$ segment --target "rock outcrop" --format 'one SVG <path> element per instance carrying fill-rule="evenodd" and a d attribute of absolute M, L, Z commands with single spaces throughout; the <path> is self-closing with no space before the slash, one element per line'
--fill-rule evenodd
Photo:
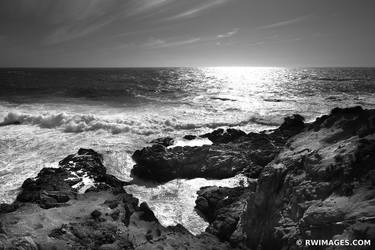
<path fill-rule="evenodd" d="M 142 178 L 155 180 L 160 182 L 164 182 L 178 178 L 195 178 L 200 177 L 218 179 L 229 178 L 241 173 L 253 178 L 257 178 L 263 167 L 269 163 L 283 147 L 287 139 L 301 131 L 304 128 L 303 117 L 296 115 L 285 119 L 284 123 L 276 130 L 269 133 L 251 133 L 247 134 L 243 131 L 232 129 L 223 130 L 222 128 L 201 136 L 213 141 L 214 145 L 206 145 L 198 147 L 176 147 L 168 148 L 162 142 L 171 140 L 158 139 L 156 144 L 136 151 L 133 155 L 136 164 L 132 170 L 133 175 Z"/>
<path fill-rule="evenodd" d="M 373 178 L 375 166 L 375 110 L 363 110 L 359 107 L 344 109 L 336 108 L 328 115 L 319 118 L 307 127 L 304 131 L 292 138 L 274 160 L 265 167 L 260 175 L 256 191 L 248 200 L 247 212 L 243 214 L 243 228 L 246 233 L 248 247 L 255 249 L 297 249 L 296 240 L 301 238 L 304 245 L 304 239 L 370 239 L 375 240 L 375 191 Z M 344 249 L 359 249 L 347 247 Z"/>
<path fill-rule="evenodd" d="M 230 241 L 232 235 L 238 227 L 240 218 L 246 208 L 246 200 L 248 197 L 249 192 L 248 188 L 242 187 L 230 188 L 213 186 L 215 187 L 203 187 L 198 192 L 198 197 L 196 201 L 196 208 L 203 218 L 210 223 L 210 224 L 206 231 L 217 236 L 224 241 Z"/>
<path fill-rule="evenodd" d="M 77 193 L 84 192 L 88 189 L 94 190 L 98 189 L 102 191 L 111 187 L 116 188 L 122 188 L 126 183 L 121 181 L 110 175 L 106 174 L 106 169 L 102 163 L 102 156 L 91 149 L 80 149 L 76 154 L 70 155 L 61 161 L 59 162 L 60 168 L 43 168 L 35 178 L 30 178 L 24 181 L 21 191 L 17 197 L 17 201 L 22 202 L 31 202 L 39 204 L 43 208 L 48 208 L 62 206 L 72 198 L 76 196 Z"/>
<path fill-rule="evenodd" d="M 321 117 L 311 124 L 305 124 L 302 117 L 298 115 L 285 119 L 284 123 L 276 130 L 245 134 L 241 131 L 220 129 L 202 136 L 210 139 L 214 144 L 200 147 L 167 148 L 159 145 L 149 147 L 135 153 L 133 157 L 137 163 L 133 173 L 143 178 L 165 181 L 175 178 L 189 178 L 202 177 L 219 179 L 233 176 L 239 173 L 243 173 L 250 177 L 258 178 L 256 186 L 235 188 L 207 187 L 200 189 L 196 203 L 196 208 L 204 219 L 210 223 L 207 231 L 232 244 L 232 246 L 253 249 L 298 249 L 297 240 L 301 239 L 303 245 L 307 239 L 345 240 L 368 239 L 375 240 L 375 110 L 364 110 L 358 107 L 344 109 L 336 108 L 330 114 Z M 322 249 L 336 249 L 336 246 L 327 246 Z M 371 249 L 371 246 L 364 246 L 363 249 Z M 347 247 L 344 249 L 359 249 Z"/>
<path fill-rule="evenodd" d="M 0 204 L 0 249 L 13 247 L 20 249 L 189 249 L 257 249 L 271 250 L 302 249 L 295 243 L 299 238 L 303 247 L 306 239 L 343 240 L 363 239 L 375 241 L 375 110 L 364 110 L 359 107 L 342 109 L 337 108 L 308 125 L 300 115 L 288 117 L 278 129 L 256 133 L 246 133 L 235 129 L 217 130 L 201 136 L 211 140 L 214 144 L 192 147 L 171 147 L 174 138 L 163 138 L 154 141 L 152 146 L 136 151 L 132 158 L 137 162 L 131 173 L 139 177 L 163 182 L 178 178 L 193 178 L 200 177 L 222 179 L 242 173 L 249 177 L 249 184 L 233 188 L 219 187 L 204 187 L 199 190 L 195 209 L 209 224 L 206 232 L 198 236 L 194 236 L 181 226 L 167 227 L 161 226 L 151 209 L 123 190 L 122 186 L 127 184 L 106 173 L 101 155 L 92 150 L 82 149 L 60 161 L 60 168 L 44 168 L 36 178 L 26 179 L 14 204 Z M 318 249 L 341 249 L 336 246 L 326 246 Z M 185 140 L 196 140 L 195 135 L 188 135 Z M 342 249 L 360 249 L 357 247 L 346 246 Z M 374 246 L 363 246 L 362 249 L 370 249 Z"/>
<path fill-rule="evenodd" d="M 138 200 L 124 191 L 123 186 L 127 184 L 108 174 L 102 162 L 102 156 L 94 151 L 87 149 L 80 149 L 77 154 L 70 155 L 61 161 L 59 168 L 45 168 L 41 170 L 37 177 L 26 180 L 22 186 L 22 190 L 13 204 L 1 204 L 0 209 L 0 249 L 203 249 L 229 249 L 228 244 L 220 242 L 216 237 L 208 233 L 197 236 L 193 235 L 180 225 L 172 227 L 163 227 L 145 202 L 138 205 Z"/>

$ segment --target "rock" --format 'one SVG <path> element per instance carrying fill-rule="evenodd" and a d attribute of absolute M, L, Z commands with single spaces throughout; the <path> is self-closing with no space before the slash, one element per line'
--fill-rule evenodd
<path fill-rule="evenodd" d="M 0 214 L 5 213 L 9 213 L 14 211 L 18 209 L 20 205 L 21 204 L 16 203 L 10 204 L 1 203 L 0 206 Z"/>
<path fill-rule="evenodd" d="M 106 204 L 112 209 L 114 209 L 114 208 L 118 207 L 119 203 L 119 201 L 117 200 L 107 200 L 103 203 Z"/>
<path fill-rule="evenodd" d="M 10 205 L 1 205 L 0 222 L 0 249 L 11 249 L 158 249 L 162 248 L 171 249 L 183 249 L 187 248 L 198 249 L 230 249 L 228 244 L 220 242 L 218 238 L 210 234 L 194 236 L 185 229 L 177 227 L 164 227 L 159 223 L 154 214 L 145 202 L 138 205 L 138 199 L 125 192 L 122 187 L 123 183 L 112 176 L 107 175 L 100 155 L 91 150 L 81 149 L 77 154 L 71 155 L 62 160 L 59 168 L 45 168 L 40 171 L 37 177 L 28 179 L 24 183 L 17 201 Z M 76 179 L 90 178 L 93 183 L 92 187 L 78 193 L 80 187 L 75 186 L 80 184 Z M 46 211 L 47 208 L 54 208 Z"/>
<path fill-rule="evenodd" d="M 140 217 L 141 220 L 148 221 L 157 221 L 157 220 L 153 212 L 145 202 L 142 202 L 139 207 L 140 211 L 144 212 L 143 213 Z"/>
<path fill-rule="evenodd" d="M 247 199 L 250 194 L 248 188 L 242 187 L 229 188 L 223 187 L 203 187 L 197 192 L 198 196 L 196 202 L 196 208 L 199 212 L 210 224 L 206 231 L 217 236 L 224 241 L 229 241 L 236 229 L 241 216 L 245 209 Z"/>
<path fill-rule="evenodd" d="M 39 249 L 38 247 L 31 237 L 20 237 L 11 241 L 11 245 L 13 249 L 34 250 L 38 250 Z"/>
<path fill-rule="evenodd" d="M 168 147 L 169 142 L 163 141 L 135 152 L 133 157 L 137 164 L 132 171 L 134 175 L 159 181 L 166 181 L 177 178 L 226 178 L 241 173 L 258 179 L 251 182 L 248 187 L 205 187 L 199 190 L 195 208 L 209 224 L 206 232 L 196 237 L 180 225 L 166 228 L 160 225 L 147 203 L 142 203 L 122 189 L 123 183 L 106 173 L 101 156 L 94 151 L 83 149 L 65 158 L 57 169 L 45 168 L 37 176 L 26 180 L 14 207 L 0 206 L 6 213 L 0 213 L 0 246 L 6 248 L 29 237 L 32 241 L 24 244 L 34 247 L 33 243 L 42 249 L 67 248 L 72 246 L 83 249 L 183 249 L 296 249 L 296 239 L 375 239 L 375 192 L 374 188 L 375 154 L 375 110 L 364 110 L 359 107 L 344 109 L 333 109 L 329 115 L 320 117 L 310 124 L 305 124 L 302 117 L 297 115 L 287 118 L 279 128 L 272 131 L 246 134 L 237 130 L 218 130 L 206 135 L 213 139 L 215 144 L 198 147 Z M 77 193 L 77 178 L 90 177 L 94 182 L 96 192 Z M 47 211 L 24 202 L 56 207 Z M 98 209 L 96 214 L 89 216 L 93 208 L 108 209 L 103 215 Z M 73 206 L 81 216 L 70 216 L 69 211 Z M 31 222 L 38 218 L 45 222 L 42 227 Z M 82 209 L 82 202 L 90 202 L 89 209 Z M 47 242 L 42 232 L 49 232 L 49 237 Z M 24 218 L 36 215 L 33 220 Z M 23 230 L 22 225 L 33 230 Z M 69 208 L 60 206 L 69 203 Z M 22 212 L 17 211 L 22 205 Z M 51 228 L 51 223 L 58 228 Z"/>
<path fill-rule="evenodd" d="M 153 238 L 152 231 L 150 230 L 148 230 L 145 236 L 145 237 L 147 241 L 151 241 Z"/>
<path fill-rule="evenodd" d="M 300 133 L 289 140 L 287 144 L 274 160 L 265 167 L 259 177 L 256 192 L 246 200 L 248 204 L 246 213 L 242 213 L 242 229 L 245 233 L 247 247 L 254 249 L 294 249 L 296 239 L 359 239 L 355 232 L 363 232 L 360 226 L 357 231 L 356 226 L 366 221 L 370 228 L 374 225 L 375 211 L 375 191 L 371 182 L 371 176 L 374 168 L 375 154 L 375 110 L 366 110 L 357 107 L 345 109 L 334 109 L 330 114 L 319 118 Z M 285 123 L 289 127 L 299 127 L 298 123 L 289 121 Z M 289 130 L 284 129 L 284 134 Z"/>
<path fill-rule="evenodd" d="M 232 129 L 223 130 L 223 128 L 202 136 L 208 138 L 215 143 L 212 145 L 205 145 L 198 147 L 179 147 L 167 148 L 161 144 L 157 144 L 135 151 L 132 157 L 136 163 L 132 170 L 132 174 L 141 178 L 155 180 L 160 182 L 164 182 L 178 178 L 196 178 L 201 177 L 215 179 L 220 179 L 232 177 L 238 174 L 242 173 L 252 178 L 257 178 L 264 166 L 271 162 L 290 137 L 300 132 L 304 127 L 302 118 L 296 115 L 286 119 L 282 126 L 271 133 L 251 133 L 247 134 L 243 131 Z"/>
<path fill-rule="evenodd" d="M 210 140 L 214 143 L 227 143 L 235 140 L 241 137 L 246 136 L 246 133 L 240 130 L 228 128 L 229 129 L 223 130 L 225 129 L 218 129 L 213 131 L 213 132 L 202 135 L 200 137 L 204 138 L 208 138 Z"/>
<path fill-rule="evenodd" d="M 36 178 L 30 178 L 24 181 L 21 192 L 17 197 L 17 201 L 22 202 L 31 202 L 40 204 L 40 206 L 47 209 L 64 205 L 85 187 L 81 177 L 84 176 L 93 180 L 94 184 L 85 191 L 93 191 L 106 190 L 111 187 L 122 189 L 122 186 L 128 184 L 110 175 L 106 174 L 106 170 L 102 162 L 103 161 L 103 157 L 92 149 L 84 149 L 80 148 L 77 153 L 68 156 L 59 162 L 60 168 L 43 168 L 39 173 Z"/>
<path fill-rule="evenodd" d="M 207 145 L 200 147 L 177 147 L 168 149 L 161 145 L 155 145 L 137 151 L 133 154 L 133 158 L 137 163 L 132 170 L 132 174 L 139 177 L 147 179 L 152 179 L 161 182 L 168 181 L 177 178 L 193 178 L 202 177 L 219 179 L 231 177 L 239 173 L 247 167 L 249 167 L 249 163 L 245 156 L 235 148 L 228 148 L 224 146 L 220 146 L 213 148 Z"/>
<path fill-rule="evenodd" d="M 301 115 L 295 114 L 290 117 L 286 117 L 284 120 L 284 121 L 280 127 L 279 130 L 284 132 L 284 133 L 288 132 L 294 134 L 296 130 L 297 131 L 300 131 L 305 128 L 304 120 L 306 120 Z"/>
<path fill-rule="evenodd" d="M 183 139 L 188 140 L 193 140 L 197 138 L 197 136 L 193 135 L 185 135 L 183 138 Z"/>
<path fill-rule="evenodd" d="M 65 224 L 64 223 L 61 227 L 53 229 L 49 235 L 47 236 L 54 238 L 58 238 L 67 233 L 67 225 Z"/>
<path fill-rule="evenodd" d="M 110 215 L 113 220 L 116 221 L 119 219 L 120 215 L 120 212 L 121 211 L 117 210 L 112 213 Z"/>
<path fill-rule="evenodd" d="M 99 210 L 95 210 L 91 213 L 91 217 L 95 219 L 98 219 L 102 214 Z"/>

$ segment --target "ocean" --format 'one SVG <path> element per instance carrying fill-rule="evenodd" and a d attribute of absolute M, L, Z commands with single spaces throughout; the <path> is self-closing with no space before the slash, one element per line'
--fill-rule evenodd
<path fill-rule="evenodd" d="M 134 151 L 148 145 L 151 140 L 165 136 L 174 136 L 181 145 L 185 143 L 182 137 L 187 134 L 201 134 L 220 127 L 229 127 L 238 128 L 248 132 L 274 128 L 281 124 L 285 116 L 297 113 L 303 115 L 308 122 L 336 107 L 345 107 L 359 105 L 365 108 L 375 108 L 375 68 L 266 68 L 244 67 L 216 67 L 214 68 L 130 68 L 56 69 L 0 69 L 0 203 L 13 201 L 25 179 L 34 176 L 44 167 L 56 167 L 58 162 L 69 154 L 75 153 L 80 147 L 91 148 L 103 154 L 106 167 L 110 173 L 123 180 L 131 180 L 130 171 L 134 163 L 130 157 Z M 142 201 L 146 201 L 155 212 L 162 225 L 182 224 L 193 233 L 202 232 L 207 225 L 194 211 L 196 192 L 200 187 L 210 185 L 237 186 L 243 177 L 238 176 L 224 180 L 207 180 L 203 179 L 177 180 L 161 185 L 146 183 L 127 186 L 126 190 Z"/>

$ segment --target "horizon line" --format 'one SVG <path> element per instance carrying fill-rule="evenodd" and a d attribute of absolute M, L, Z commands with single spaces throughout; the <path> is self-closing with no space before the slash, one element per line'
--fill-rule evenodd
<path fill-rule="evenodd" d="M 228 66 L 222 65 L 224 66 L 72 66 L 68 67 L 68 66 L 15 66 L 6 66 L 4 67 L 0 66 L 0 69 L 128 69 L 146 69 L 169 68 L 375 68 L 375 64 L 374 66 L 252 66 L 248 65 Z"/>

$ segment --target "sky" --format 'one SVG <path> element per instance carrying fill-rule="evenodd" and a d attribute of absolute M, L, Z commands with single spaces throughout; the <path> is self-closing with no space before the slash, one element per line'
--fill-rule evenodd
<path fill-rule="evenodd" d="M 319 66 L 368 67 L 375 66 L 375 0 L 370 0 L 0 0 L 0 67 L 157 67 L 180 66 L 283 66 L 290 67 Z"/>

